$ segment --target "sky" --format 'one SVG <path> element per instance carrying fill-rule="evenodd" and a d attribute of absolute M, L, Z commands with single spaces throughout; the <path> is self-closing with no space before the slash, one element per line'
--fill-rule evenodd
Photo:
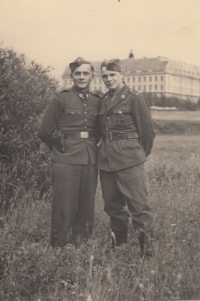
<path fill-rule="evenodd" d="M 127 59 L 132 48 L 135 58 L 160 56 L 194 65 L 200 66 L 200 0 L 0 0 L 0 39 L 1 47 L 13 48 L 16 52 L 25 54 L 28 60 L 34 60 L 45 68 L 49 65 L 53 67 L 52 75 L 58 78 L 62 75 L 67 65 L 79 56 L 91 61 L 100 61 L 113 58 Z"/>

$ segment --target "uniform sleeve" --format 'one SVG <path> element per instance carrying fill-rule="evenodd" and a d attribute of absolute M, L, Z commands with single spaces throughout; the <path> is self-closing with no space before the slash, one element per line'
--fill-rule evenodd
<path fill-rule="evenodd" d="M 153 128 L 153 125 L 151 115 L 150 107 L 148 101 L 148 100 L 144 95 L 140 94 L 136 96 L 135 97 L 133 101 L 133 112 L 132 112 L 136 125 L 139 136 L 140 143 L 141 143 L 144 149 L 146 156 L 148 156 L 151 152 L 153 145 L 153 141 L 155 137 L 155 132 Z"/>
<path fill-rule="evenodd" d="M 56 96 L 48 105 L 41 123 L 38 133 L 39 138 L 48 146 L 51 151 L 53 147 L 53 143 L 52 134 L 55 129 L 57 129 L 58 125 L 58 121 L 63 109 L 63 107 L 60 101 L 58 96 Z"/>

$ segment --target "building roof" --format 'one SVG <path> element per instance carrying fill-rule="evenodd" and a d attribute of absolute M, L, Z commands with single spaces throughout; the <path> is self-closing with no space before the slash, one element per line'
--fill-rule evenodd
<path fill-rule="evenodd" d="M 176 75 L 191 77 L 200 77 L 200 67 L 187 64 L 182 62 L 171 60 L 167 58 L 158 56 L 159 57 L 153 58 L 142 58 L 138 59 L 132 58 L 121 60 L 122 64 L 122 68 L 125 73 L 125 74 L 146 73 L 171 73 Z M 101 72 L 100 68 L 101 68 L 102 61 L 96 61 L 91 63 L 93 64 L 95 70 L 95 74 L 96 76 L 100 76 Z M 69 76 L 70 72 L 70 71 L 69 67 L 67 67 L 64 72 L 62 77 L 64 78 Z"/>

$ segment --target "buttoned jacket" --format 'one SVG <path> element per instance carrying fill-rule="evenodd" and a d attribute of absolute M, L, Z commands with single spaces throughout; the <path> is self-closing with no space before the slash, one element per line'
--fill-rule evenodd
<path fill-rule="evenodd" d="M 102 141 L 98 153 L 98 168 L 107 171 L 116 171 L 136 165 L 146 161 L 146 158 L 151 152 L 155 135 L 152 123 L 150 108 L 147 98 L 143 95 L 134 90 L 131 90 L 126 84 L 117 94 L 113 101 L 111 93 L 109 91 L 102 99 L 101 107 L 99 115 L 102 133 L 117 132 L 137 132 L 139 139 L 118 140 Z"/>
<path fill-rule="evenodd" d="M 47 144 L 51 151 L 51 159 L 57 162 L 76 164 L 88 164 L 89 161 L 92 164 L 96 164 L 97 151 L 96 144 L 98 142 L 100 131 L 98 120 L 98 114 L 99 114 L 101 98 L 97 95 L 89 92 L 85 97 L 75 86 L 70 90 L 65 90 L 57 94 L 50 104 L 48 106 L 44 115 L 39 131 L 39 136 L 42 141 Z M 60 152 L 55 146 L 52 137 L 52 133 L 56 130 L 66 132 L 94 132 L 95 138 L 90 138 L 86 139 L 76 138 L 65 139 L 65 149 L 64 153 Z"/>

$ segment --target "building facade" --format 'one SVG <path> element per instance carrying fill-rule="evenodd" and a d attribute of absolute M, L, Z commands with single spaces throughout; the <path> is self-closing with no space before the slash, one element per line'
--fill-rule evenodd
<path fill-rule="evenodd" d="M 163 57 L 149 58 L 135 59 L 131 53 L 128 59 L 122 60 L 122 66 L 124 73 L 124 82 L 131 88 L 133 88 L 138 91 L 152 94 L 158 97 L 164 96 L 169 97 L 175 97 L 181 100 L 189 100 L 195 103 L 199 101 L 200 97 L 200 67 L 191 65 L 181 62 L 171 60 Z M 91 90 L 103 93 L 107 92 L 107 88 L 105 86 L 101 77 L 101 70 L 100 70 L 102 62 L 92 62 L 95 69 L 95 77 L 91 85 Z M 63 88 L 70 88 L 73 83 L 70 77 L 70 69 L 67 67 L 62 77 L 63 81 Z"/>

